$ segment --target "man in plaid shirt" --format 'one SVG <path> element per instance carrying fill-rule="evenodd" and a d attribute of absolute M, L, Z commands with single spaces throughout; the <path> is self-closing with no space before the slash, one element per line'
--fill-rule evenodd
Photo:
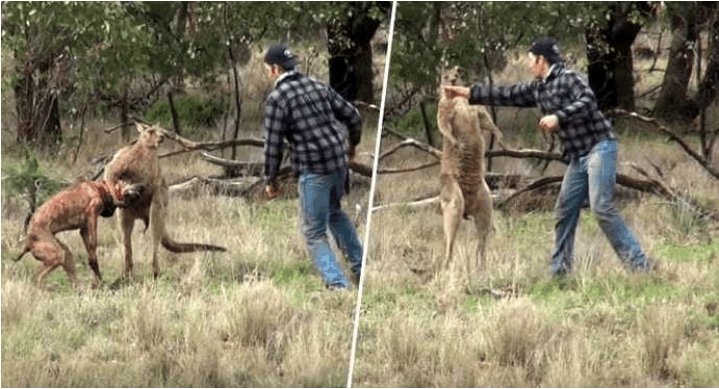
<path fill-rule="evenodd" d="M 614 202 L 614 190 L 616 179 L 617 138 L 613 132 L 611 123 L 600 112 L 596 98 L 584 77 L 575 71 L 565 68 L 562 62 L 558 43 L 553 38 L 541 38 L 529 48 L 529 69 L 536 78 L 534 82 L 509 86 L 498 86 L 474 85 L 470 88 L 454 87 L 444 87 L 447 98 L 458 97 L 468 98 L 470 104 L 481 104 L 526 107 L 539 107 L 543 115 L 539 122 L 541 131 L 556 131 L 562 143 L 564 155 L 569 161 L 556 205 L 555 248 L 552 255 L 550 270 L 553 275 L 565 274 L 572 271 L 574 238 L 581 207 L 588 196 L 592 212 L 597 216 L 601 228 L 622 260 L 632 269 L 643 271 L 650 269 L 650 263 L 636 238 L 626 225 Z"/>
<path fill-rule="evenodd" d="M 351 285 L 345 277 L 336 261 L 327 237 L 328 227 L 339 247 L 349 259 L 353 276 L 358 280 L 361 272 L 362 248 L 354 226 L 341 207 L 344 185 L 348 177 L 348 161 L 354 158 L 361 136 L 362 119 L 358 110 L 327 85 L 304 75 L 295 69 L 296 59 L 285 45 L 273 45 L 268 50 L 265 57 L 270 79 L 275 81 L 275 88 L 267 98 L 263 128 L 265 136 L 265 160 L 266 192 L 269 199 L 279 195 L 276 180 L 282 158 L 285 139 L 290 143 L 293 169 L 299 180 L 300 209 L 302 221 L 301 229 L 315 265 L 321 272 L 326 286 L 331 289 L 349 289 Z"/>

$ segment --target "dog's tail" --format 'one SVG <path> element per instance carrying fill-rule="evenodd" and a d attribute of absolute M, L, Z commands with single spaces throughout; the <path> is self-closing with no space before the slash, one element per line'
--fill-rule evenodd
<path fill-rule="evenodd" d="M 162 245 L 168 250 L 174 253 L 183 253 L 199 251 L 227 251 L 227 249 L 223 247 L 215 245 L 210 244 L 198 243 L 183 243 L 177 242 L 173 240 L 167 236 L 163 236 L 161 240 Z"/>
<path fill-rule="evenodd" d="M 16 262 L 20 260 L 24 255 L 30 251 L 31 251 L 29 246 L 25 245 L 24 250 L 12 261 Z"/>

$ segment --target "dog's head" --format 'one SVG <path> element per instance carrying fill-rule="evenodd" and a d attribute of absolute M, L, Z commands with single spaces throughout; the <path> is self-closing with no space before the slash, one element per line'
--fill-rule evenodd
<path fill-rule="evenodd" d="M 140 123 L 136 123 L 136 128 L 140 133 L 140 137 L 137 142 L 149 148 L 158 148 L 160 143 L 164 140 L 163 131 L 157 127 L 144 124 Z"/>
<path fill-rule="evenodd" d="M 143 183 L 133 183 L 135 184 L 130 184 L 125 187 L 124 192 L 124 199 L 127 206 L 131 205 L 135 202 L 140 199 L 147 189 L 147 186 Z"/>
<path fill-rule="evenodd" d="M 107 190 L 102 192 L 103 206 L 100 215 L 107 218 L 113 216 L 115 209 L 119 206 L 125 208 L 131 206 L 140 200 L 147 191 L 147 186 L 142 183 L 126 184 L 121 193 L 121 197 L 118 199 L 121 203 L 116 203 L 111 193 L 111 189 L 107 187 Z"/>

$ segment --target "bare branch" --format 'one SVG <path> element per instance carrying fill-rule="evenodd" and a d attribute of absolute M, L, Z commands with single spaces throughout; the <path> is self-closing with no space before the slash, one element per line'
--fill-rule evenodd
<path fill-rule="evenodd" d="M 104 132 L 109 134 L 110 133 L 116 130 L 126 126 L 132 125 L 132 123 L 124 123 L 126 124 L 121 124 L 104 130 Z"/>
<path fill-rule="evenodd" d="M 430 205 L 439 202 L 440 197 L 438 196 L 411 202 L 394 203 L 390 203 L 373 207 L 372 212 L 384 210 L 391 208 L 402 206 L 406 206 L 413 207 L 417 206 Z"/>
<path fill-rule="evenodd" d="M 544 177 L 536 180 L 524 188 L 513 193 L 511 196 L 497 204 L 496 207 L 500 208 L 502 207 L 520 195 L 526 192 L 538 189 L 551 184 L 563 181 L 563 176 L 551 176 L 549 177 Z"/>
<path fill-rule="evenodd" d="M 350 161 L 349 164 L 349 169 L 363 176 L 368 177 L 372 177 L 373 169 L 373 167 L 368 165 L 362 164 L 354 161 Z"/>
<path fill-rule="evenodd" d="M 549 160 L 562 161 L 563 159 L 562 154 L 544 151 L 532 149 L 521 149 L 517 150 L 507 149 L 502 150 L 491 150 L 485 152 L 485 157 L 499 157 L 503 156 L 517 158 L 536 158 Z"/>
<path fill-rule="evenodd" d="M 517 150 L 509 149 L 501 149 L 497 150 L 485 151 L 485 157 L 502 157 L 525 158 L 536 158 L 549 160 L 562 161 L 562 155 L 558 153 L 532 149 L 521 149 Z M 442 151 L 416 139 L 404 137 L 406 138 L 401 142 L 385 152 L 380 157 L 380 161 L 384 158 L 396 152 L 400 149 L 406 147 L 414 147 L 430 154 L 436 158 L 441 160 Z"/>
<path fill-rule="evenodd" d="M 441 159 L 442 152 L 438 149 L 433 147 L 426 143 L 417 140 L 412 138 L 405 138 L 404 140 L 387 151 L 382 154 L 379 158 L 379 161 L 396 152 L 400 149 L 406 147 L 414 147 L 426 152 L 430 154 L 438 159 Z"/>
<path fill-rule="evenodd" d="M 378 170 L 378 174 L 391 174 L 411 172 L 420 170 L 436 166 L 440 164 L 440 161 L 437 161 L 433 162 L 422 165 L 416 167 L 400 169 L 380 169 Z"/>
<path fill-rule="evenodd" d="M 615 109 L 608 112 L 608 116 L 624 116 L 636 119 L 645 122 L 653 124 L 658 129 L 672 140 L 678 143 L 684 150 L 713 176 L 719 180 L 719 170 L 715 169 L 700 155 L 695 151 L 681 138 L 662 124 L 656 119 L 640 115 L 634 112 L 630 112 L 620 109 Z"/>

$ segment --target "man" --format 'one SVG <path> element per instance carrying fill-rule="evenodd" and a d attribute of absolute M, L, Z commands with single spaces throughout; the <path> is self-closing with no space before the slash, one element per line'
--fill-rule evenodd
<path fill-rule="evenodd" d="M 348 177 L 348 161 L 354 158 L 361 136 L 362 119 L 358 110 L 327 85 L 304 75 L 295 69 L 296 59 L 285 45 L 272 45 L 267 52 L 265 58 L 270 80 L 275 81 L 275 88 L 267 98 L 263 129 L 266 137 L 265 158 L 266 192 L 269 199 L 279 195 L 276 179 L 283 153 L 283 142 L 286 138 L 291 146 L 293 170 L 299 178 L 301 228 L 314 263 L 322 275 L 325 285 L 331 289 L 349 289 L 351 285 L 343 274 L 330 247 L 326 232 L 328 227 L 339 247 L 349 259 L 354 278 L 358 280 L 361 272 L 362 247 L 353 224 L 341 208 L 344 184 Z"/>
<path fill-rule="evenodd" d="M 445 94 L 449 97 L 460 96 L 468 99 L 470 104 L 482 104 L 527 107 L 539 107 L 543 115 L 539 122 L 540 131 L 556 131 L 562 143 L 565 156 L 569 161 L 556 205 L 555 248 L 552 254 L 550 270 L 553 275 L 562 275 L 572 271 L 574 238 L 581 207 L 588 196 L 592 212 L 598 217 L 600 227 L 623 262 L 633 270 L 644 271 L 650 269 L 650 263 L 636 238 L 626 225 L 614 202 L 614 189 L 616 181 L 617 137 L 613 132 L 611 123 L 600 113 L 596 98 L 583 76 L 572 70 L 565 68 L 562 62 L 558 43 L 553 38 L 541 38 L 530 46 L 528 57 L 529 71 L 537 78 L 534 82 L 509 86 L 498 86 L 474 85 L 470 88 L 446 87 Z"/>

